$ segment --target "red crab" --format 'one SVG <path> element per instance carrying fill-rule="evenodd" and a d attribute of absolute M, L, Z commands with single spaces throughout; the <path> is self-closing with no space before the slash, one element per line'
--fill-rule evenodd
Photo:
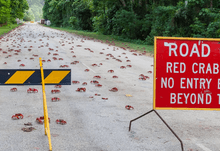
<path fill-rule="evenodd" d="M 56 122 L 58 124 L 64 125 L 68 123 L 62 119 L 57 119 Z"/>
<path fill-rule="evenodd" d="M 90 66 L 97 66 L 97 64 L 93 64 Z"/>
<path fill-rule="evenodd" d="M 126 62 L 132 62 L 130 60 L 126 60 Z"/>
<path fill-rule="evenodd" d="M 108 98 L 101 98 L 104 100 L 108 100 Z"/>
<path fill-rule="evenodd" d="M 122 69 L 123 69 L 127 68 L 124 66 L 119 67 Z"/>
<path fill-rule="evenodd" d="M 33 88 L 29 88 L 27 91 L 27 93 L 33 93 L 31 92 L 36 93 L 39 91 L 37 89 Z"/>
<path fill-rule="evenodd" d="M 108 70 L 108 72 L 113 73 L 114 73 L 114 70 Z"/>
<path fill-rule="evenodd" d="M 48 58 L 47 62 L 51 62 L 50 58 L 49 60 Z"/>
<path fill-rule="evenodd" d="M 73 84 L 77 84 L 81 82 L 78 81 L 72 81 Z"/>
<path fill-rule="evenodd" d="M 119 77 L 115 75 L 111 78 L 117 78 Z"/>
<path fill-rule="evenodd" d="M 124 107 L 128 110 L 133 110 L 135 108 L 129 105 L 127 105 Z"/>
<path fill-rule="evenodd" d="M 89 69 L 86 69 L 83 71 L 88 72 L 89 72 Z"/>
<path fill-rule="evenodd" d="M 127 65 L 127 67 L 132 67 L 132 65 Z"/>
<path fill-rule="evenodd" d="M 152 73 L 152 71 L 148 71 L 148 73 Z"/>
<path fill-rule="evenodd" d="M 60 93 L 62 91 L 58 90 L 51 90 L 51 93 Z"/>
<path fill-rule="evenodd" d="M 17 62 L 20 62 L 22 60 L 17 60 Z"/>
<path fill-rule="evenodd" d="M 52 103 L 53 102 L 58 101 L 60 101 L 60 98 L 56 97 L 55 97 L 51 98 Z"/>
<path fill-rule="evenodd" d="M 116 92 L 119 90 L 115 87 L 113 87 L 113 88 L 108 91 Z"/>
<path fill-rule="evenodd" d="M 18 113 L 16 114 L 11 117 L 13 120 L 18 119 L 23 119 L 23 115 L 20 113 Z"/>
<path fill-rule="evenodd" d="M 55 88 L 61 88 L 63 86 L 59 85 L 55 85 Z"/>
<path fill-rule="evenodd" d="M 12 88 L 9 90 L 13 92 L 17 91 L 17 88 Z"/>
<path fill-rule="evenodd" d="M 83 82 L 82 85 L 87 85 L 87 82 Z"/>
<path fill-rule="evenodd" d="M 63 58 L 59 58 L 59 60 L 63 60 Z"/>
<path fill-rule="evenodd" d="M 4 62 L 4 64 L 7 64 L 7 62 Z"/>
<path fill-rule="evenodd" d="M 93 78 L 101 79 L 100 78 L 102 77 L 100 76 L 95 76 Z"/>
<path fill-rule="evenodd" d="M 36 118 L 36 122 L 40 123 L 38 124 L 43 124 L 44 118 L 44 116 L 39 117 L 41 118 Z M 48 117 L 49 122 L 50 122 L 50 118 Z"/>
<path fill-rule="evenodd" d="M 85 92 L 86 90 L 86 88 L 79 88 L 75 91 L 79 92 L 83 92 L 81 91 Z"/>
<path fill-rule="evenodd" d="M 54 53 L 52 54 L 54 55 L 58 55 L 60 54 Z"/>
<path fill-rule="evenodd" d="M 74 53 L 74 51 L 71 51 L 71 53 Z"/>
<path fill-rule="evenodd" d="M 90 83 L 96 84 L 100 83 L 96 80 L 92 80 L 94 81 L 90 81 Z"/>
<path fill-rule="evenodd" d="M 71 56 L 75 58 L 77 56 L 75 55 Z"/>
<path fill-rule="evenodd" d="M 94 86 L 98 87 L 102 87 L 102 85 L 100 84 L 98 84 Z"/>

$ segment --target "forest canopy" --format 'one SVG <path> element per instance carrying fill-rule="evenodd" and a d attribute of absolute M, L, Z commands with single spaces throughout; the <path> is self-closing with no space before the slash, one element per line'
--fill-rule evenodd
<path fill-rule="evenodd" d="M 27 1 L 29 4 L 29 10 L 26 11 L 25 14 L 24 20 L 27 21 L 40 21 L 38 20 L 42 19 L 43 15 L 43 11 L 42 10 L 44 4 L 44 0 L 27 0 Z"/>
<path fill-rule="evenodd" d="M 28 6 L 27 0 L 0 0 L 0 24 L 9 23 L 14 23 L 16 22 L 16 18 L 23 19 L 25 11 L 29 9 L 29 4 Z"/>
<path fill-rule="evenodd" d="M 45 4 L 43 8 L 43 16 L 45 19 L 49 19 L 54 26 L 71 27 L 74 29 L 79 30 L 95 31 L 103 34 L 116 35 L 125 38 L 140 40 L 152 45 L 154 36 L 164 36 L 187 37 L 195 37 L 220 38 L 220 5 L 219 0 L 45 0 Z"/>

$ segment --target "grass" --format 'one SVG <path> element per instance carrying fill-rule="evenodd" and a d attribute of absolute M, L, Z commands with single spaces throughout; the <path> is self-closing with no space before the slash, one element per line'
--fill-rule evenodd
<path fill-rule="evenodd" d="M 21 24 L 16 25 L 18 24 L 12 24 L 11 27 L 7 26 L 0 27 L 0 36 L 5 34 L 6 33 L 7 33 L 13 29 L 21 25 Z"/>
<path fill-rule="evenodd" d="M 73 33 L 80 36 L 88 36 L 88 37 L 96 39 L 101 40 L 104 42 L 107 40 L 112 43 L 112 42 L 116 45 L 114 46 L 129 48 L 127 49 L 132 49 L 136 50 L 141 51 L 141 52 L 146 51 L 150 53 L 153 53 L 154 49 L 154 46 L 152 45 L 138 44 L 136 44 L 142 42 L 139 40 L 131 40 L 128 43 L 129 39 L 124 39 L 124 40 L 120 37 L 119 36 L 105 35 L 98 33 L 94 32 L 80 31 L 74 30 L 70 28 L 66 27 L 67 28 L 57 27 L 56 27 L 44 25 L 45 27 L 49 27 L 55 29 L 70 32 L 68 33 Z M 119 39 L 121 40 L 118 40 Z"/>

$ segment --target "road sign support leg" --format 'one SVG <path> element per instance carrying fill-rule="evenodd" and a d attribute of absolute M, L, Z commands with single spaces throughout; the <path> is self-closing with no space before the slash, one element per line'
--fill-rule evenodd
<path fill-rule="evenodd" d="M 153 110 L 156 114 L 163 122 L 174 135 L 179 141 L 180 142 L 182 151 L 184 151 L 183 142 L 182 141 L 177 135 L 165 121 L 159 114 L 156 110 L 153 109 L 144 114 L 130 121 L 129 128 L 129 132 L 131 129 L 131 123 L 136 120 L 152 112 Z"/>

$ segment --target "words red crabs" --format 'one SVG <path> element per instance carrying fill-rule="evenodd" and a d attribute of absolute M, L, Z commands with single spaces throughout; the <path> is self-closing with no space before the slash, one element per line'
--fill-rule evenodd
<path fill-rule="evenodd" d="M 123 69 L 127 68 L 124 66 L 119 67 L 122 69 Z"/>
<path fill-rule="evenodd" d="M 17 91 L 17 88 L 12 88 L 9 90 L 13 92 Z"/>
<path fill-rule="evenodd" d="M 39 91 L 37 89 L 33 88 L 29 88 L 27 91 L 27 93 L 37 93 Z"/>
<path fill-rule="evenodd" d="M 115 75 L 111 78 L 117 78 L 119 77 Z"/>
<path fill-rule="evenodd" d="M 82 85 L 87 85 L 87 82 L 83 82 Z"/>
<path fill-rule="evenodd" d="M 59 85 L 55 85 L 55 88 L 61 88 L 63 86 Z"/>
<path fill-rule="evenodd" d="M 133 106 L 127 105 L 124 107 L 128 110 L 133 110 L 135 108 L 131 107 Z"/>
<path fill-rule="evenodd" d="M 83 71 L 88 72 L 89 72 L 89 69 L 86 69 Z"/>
<path fill-rule="evenodd" d="M 44 118 L 44 116 L 40 116 L 42 117 L 36 118 L 36 122 L 40 124 L 43 124 Z M 48 117 L 49 122 L 50 122 L 50 118 Z"/>
<path fill-rule="evenodd" d="M 108 70 L 108 72 L 113 73 L 114 73 L 114 70 Z"/>
<path fill-rule="evenodd" d="M 80 92 L 85 92 L 86 90 L 86 88 L 79 88 L 75 91 Z"/>
<path fill-rule="evenodd" d="M 23 119 L 23 115 L 20 113 L 18 113 L 14 115 L 11 117 L 13 120 L 19 119 Z"/>
<path fill-rule="evenodd" d="M 108 91 L 116 92 L 119 90 L 115 87 L 113 87 L 113 88 Z"/>
<path fill-rule="evenodd" d="M 58 90 L 51 90 L 51 93 L 60 93 L 62 91 Z"/>
<path fill-rule="evenodd" d="M 102 87 L 102 85 L 100 84 L 98 84 L 94 86 L 98 87 Z"/>
<path fill-rule="evenodd" d="M 60 98 L 56 97 L 55 97 L 51 98 L 52 103 L 53 102 L 58 101 L 60 101 Z"/>
<path fill-rule="evenodd" d="M 64 125 L 68 123 L 62 119 L 57 119 L 56 122 L 58 124 Z"/>
<path fill-rule="evenodd" d="M 77 81 L 72 81 L 73 84 L 79 84 L 81 82 Z"/>
<path fill-rule="evenodd" d="M 100 76 L 97 75 L 97 76 L 92 77 L 95 78 L 100 79 L 102 77 Z"/>

